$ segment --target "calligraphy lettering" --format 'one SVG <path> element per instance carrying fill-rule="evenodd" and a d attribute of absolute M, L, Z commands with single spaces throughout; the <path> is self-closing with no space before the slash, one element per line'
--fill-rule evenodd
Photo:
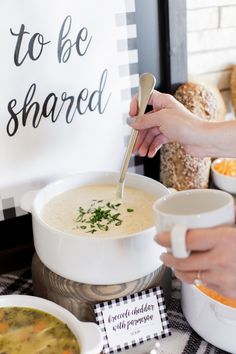
<path fill-rule="evenodd" d="M 88 49 L 92 39 L 91 35 L 89 39 L 88 29 L 85 27 L 81 28 L 78 34 L 74 43 L 72 43 L 71 39 L 68 38 L 71 28 L 72 23 L 72 19 L 71 16 L 67 16 L 63 22 L 59 35 L 58 42 L 58 59 L 59 63 L 65 63 L 69 60 L 72 50 L 72 49 L 75 45 L 77 53 L 80 56 L 84 56 L 86 53 Z"/>
<path fill-rule="evenodd" d="M 23 40 L 25 37 L 25 35 L 30 35 L 30 33 L 26 31 L 25 30 L 25 26 L 23 23 L 18 33 L 14 33 L 12 29 L 10 29 L 10 33 L 14 36 L 18 37 L 17 38 L 16 44 L 14 52 L 14 62 L 16 66 L 21 66 L 29 54 L 29 56 L 32 61 L 35 61 L 39 59 L 43 51 L 44 46 L 51 42 L 49 41 L 45 42 L 43 35 L 39 33 L 34 33 L 31 37 L 28 44 L 28 50 L 24 53 L 21 56 L 21 49 Z"/>
<path fill-rule="evenodd" d="M 64 113 L 66 123 L 70 124 L 73 120 L 76 112 L 83 116 L 87 110 L 92 112 L 96 110 L 99 114 L 103 114 L 108 104 L 111 94 L 110 92 L 105 98 L 105 91 L 108 75 L 108 71 L 104 69 L 99 82 L 98 89 L 91 92 L 86 88 L 83 88 L 79 93 L 76 100 L 74 95 L 69 95 L 64 91 L 59 99 L 55 93 L 49 93 L 41 105 L 35 98 L 37 87 L 35 83 L 31 85 L 25 97 L 22 108 L 17 111 L 17 100 L 15 99 L 10 100 L 8 104 L 8 111 L 11 115 L 6 128 L 8 136 L 14 136 L 19 129 L 20 125 L 24 127 L 31 121 L 33 128 L 37 128 L 43 118 L 50 118 L 52 123 L 55 123 L 63 111 Z"/>

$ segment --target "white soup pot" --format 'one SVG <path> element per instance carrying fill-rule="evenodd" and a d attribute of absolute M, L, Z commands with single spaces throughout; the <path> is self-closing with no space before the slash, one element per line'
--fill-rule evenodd
<path fill-rule="evenodd" d="M 81 354 L 97 354 L 101 353 L 103 346 L 103 342 L 101 330 L 97 324 L 89 322 L 82 322 L 77 319 L 73 314 L 64 308 L 58 305 L 51 301 L 41 298 L 33 296 L 23 295 L 2 295 L 0 298 L 0 307 L 25 307 L 40 310 L 48 313 L 54 316 L 60 320 L 68 326 L 77 339 L 80 347 Z"/>
<path fill-rule="evenodd" d="M 118 180 L 118 172 L 85 172 L 62 179 L 49 184 L 35 193 L 29 193 L 24 196 L 21 204 L 22 208 L 32 213 L 33 232 L 35 249 L 42 262 L 51 270 L 61 276 L 71 280 L 83 283 L 98 285 L 118 284 L 135 280 L 145 276 L 154 271 L 162 265 L 159 257 L 164 249 L 153 240 L 156 233 L 154 223 L 152 227 L 133 234 L 107 237 L 90 235 L 75 235 L 64 232 L 50 226 L 44 222 L 40 216 L 41 211 L 45 204 L 54 197 L 68 190 L 82 186 L 94 184 L 116 184 Z M 131 187 L 139 189 L 151 194 L 157 199 L 169 193 L 169 190 L 162 184 L 154 180 L 144 176 L 131 173 L 127 173 L 125 184 L 127 187 Z"/>
<path fill-rule="evenodd" d="M 181 299 L 182 303 L 182 308 L 184 315 L 192 328 L 204 339 L 215 346 L 225 351 L 236 354 L 236 308 L 231 307 L 223 304 L 206 295 L 195 286 L 184 283 L 182 283 L 182 295 Z"/>

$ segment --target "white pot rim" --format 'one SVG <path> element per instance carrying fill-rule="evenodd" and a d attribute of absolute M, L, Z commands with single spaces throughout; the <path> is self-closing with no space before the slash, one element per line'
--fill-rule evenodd
<path fill-rule="evenodd" d="M 123 235 L 113 235 L 107 237 L 103 235 L 98 235 L 94 236 L 90 235 L 84 235 L 86 234 L 80 235 L 79 233 L 75 235 L 71 233 L 60 230 L 54 227 L 47 224 L 40 216 L 37 211 L 37 199 L 41 196 L 39 195 L 43 193 L 57 184 L 64 184 L 67 180 L 72 179 L 78 176 L 89 174 L 98 175 L 104 174 L 105 175 L 117 176 L 119 172 L 113 171 L 88 171 L 75 174 L 59 179 L 48 184 L 39 190 L 38 191 L 35 196 L 32 203 L 32 214 L 39 224 L 40 224 L 49 231 L 56 232 L 61 235 L 72 239 L 76 236 L 78 238 L 90 240 L 101 240 L 104 242 L 111 242 L 111 240 L 122 239 L 127 239 L 132 238 L 141 234 L 143 235 L 153 233 L 155 236 L 155 227 L 154 225 L 141 231 L 129 234 Z M 167 193 L 168 194 L 170 193 L 167 187 L 166 187 L 158 181 L 152 179 L 146 176 L 136 174 L 131 172 L 127 172 L 127 176 L 129 177 L 140 179 L 144 179 L 152 183 L 159 184 Z"/>
<path fill-rule="evenodd" d="M 192 289 L 202 296 L 202 298 L 206 299 L 211 302 L 220 307 L 223 309 L 232 311 L 232 314 L 234 311 L 236 315 L 236 308 L 230 306 L 222 303 L 214 299 L 208 295 L 206 294 L 202 291 L 196 286 L 192 284 L 188 284 Z"/>

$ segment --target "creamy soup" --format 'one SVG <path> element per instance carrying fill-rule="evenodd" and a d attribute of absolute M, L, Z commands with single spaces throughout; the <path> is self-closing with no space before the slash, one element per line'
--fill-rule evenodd
<path fill-rule="evenodd" d="M 50 314 L 35 309 L 20 307 L 6 307 L 4 308 L 0 308 L 0 354 L 79 354 L 80 350 L 78 342 L 76 338 L 67 325 Z"/>
<path fill-rule="evenodd" d="M 133 188 L 125 188 L 122 203 L 116 199 L 116 186 L 112 185 L 90 185 L 67 191 L 51 199 L 44 207 L 41 214 L 42 219 L 49 225 L 63 231 L 75 234 L 112 236 L 110 235 L 125 235 L 141 231 L 150 227 L 154 224 L 152 212 L 152 205 L 156 198 L 144 191 Z"/>

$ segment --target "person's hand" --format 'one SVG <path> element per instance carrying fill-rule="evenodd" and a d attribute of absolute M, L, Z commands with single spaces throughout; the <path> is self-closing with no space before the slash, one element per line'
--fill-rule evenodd
<path fill-rule="evenodd" d="M 236 227 L 219 227 L 204 229 L 195 229 L 187 231 L 186 240 L 186 245 L 187 249 L 191 250 L 191 255 L 187 258 L 183 259 L 175 258 L 171 253 L 163 253 L 161 256 L 163 263 L 174 270 L 176 277 L 187 283 L 194 283 L 198 273 L 200 270 L 200 278 L 204 285 L 225 296 L 236 299 Z M 159 244 L 170 249 L 170 232 L 162 232 L 157 235 L 155 239 Z"/>
<path fill-rule="evenodd" d="M 143 116 L 128 119 L 128 123 L 135 129 L 139 130 L 138 136 L 133 153 L 139 152 L 141 156 L 153 157 L 161 145 L 170 142 L 180 142 L 188 153 L 192 153 L 196 156 L 203 156 L 202 145 L 201 140 L 203 139 L 202 124 L 203 122 L 189 111 L 171 95 L 154 91 L 150 98 L 149 103 L 153 108 L 153 110 Z M 133 117 L 137 114 L 137 109 L 138 105 L 137 96 L 134 96 L 131 102 L 130 109 L 130 116 Z"/>

